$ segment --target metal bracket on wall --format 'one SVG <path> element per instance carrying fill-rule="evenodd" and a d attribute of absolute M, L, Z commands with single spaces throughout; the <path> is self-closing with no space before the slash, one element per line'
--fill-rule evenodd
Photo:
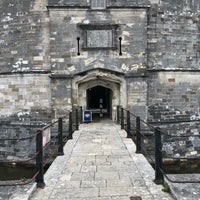
<path fill-rule="evenodd" d="M 121 45 L 122 37 L 119 37 L 119 55 L 122 55 Z"/>
<path fill-rule="evenodd" d="M 78 50 L 77 55 L 80 55 L 80 37 L 77 37 L 77 42 Z"/>

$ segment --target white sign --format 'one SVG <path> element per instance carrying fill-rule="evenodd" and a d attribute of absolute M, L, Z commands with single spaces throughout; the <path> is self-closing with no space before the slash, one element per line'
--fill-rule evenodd
<path fill-rule="evenodd" d="M 43 133 L 43 147 L 47 145 L 46 144 L 50 142 L 51 138 L 51 128 L 48 128 L 44 130 L 43 131 L 42 135 Z"/>

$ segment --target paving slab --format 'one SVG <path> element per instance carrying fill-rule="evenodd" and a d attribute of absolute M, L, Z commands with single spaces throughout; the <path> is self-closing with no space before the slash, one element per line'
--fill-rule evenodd
<path fill-rule="evenodd" d="M 160 200 L 164 199 L 169 200 L 174 199 L 171 195 L 162 191 L 162 186 L 154 184 L 154 171 L 143 155 L 135 153 L 135 145 L 132 140 L 126 138 L 126 132 L 120 129 L 120 126 L 115 124 L 110 121 L 101 121 L 103 122 L 96 123 L 82 124 L 79 129 L 79 131 L 74 132 L 74 139 L 69 141 L 64 148 L 64 155 L 57 158 L 46 173 L 44 179 L 47 186 L 43 189 L 37 189 L 30 197 L 31 200 L 51 199 L 56 200 L 109 200 L 128 200 L 133 199 L 152 200 L 150 199 Z"/>

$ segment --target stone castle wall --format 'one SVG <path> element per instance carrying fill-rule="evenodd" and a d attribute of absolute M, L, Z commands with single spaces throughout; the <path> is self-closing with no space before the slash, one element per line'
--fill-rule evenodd
<path fill-rule="evenodd" d="M 82 72 L 100 68 L 101 69 L 111 70 L 127 74 L 131 72 L 133 75 L 142 76 L 146 73 L 147 59 L 147 54 L 146 52 L 147 46 L 146 42 L 147 38 L 146 32 L 147 14 L 147 9 L 124 9 L 120 11 L 114 8 L 107 11 L 97 11 L 80 8 L 73 8 L 57 9 L 49 7 L 50 25 L 50 58 L 53 76 L 62 74 L 69 75 L 75 75 Z M 114 37 L 116 48 L 112 49 L 106 49 L 102 50 L 97 48 L 92 49 L 82 48 L 86 39 L 84 33 L 84 28 L 88 23 L 96 26 L 96 29 L 103 27 L 101 26 L 117 25 L 116 31 Z M 63 101 L 68 109 L 71 103 L 69 98 L 71 93 L 69 84 L 68 89 L 65 93 L 65 96 L 54 97 L 55 102 L 58 107 L 62 107 Z M 135 103 L 135 98 L 141 103 L 140 98 L 144 98 L 138 95 L 138 91 L 135 92 L 134 87 L 130 84 L 128 90 L 132 90 L 135 95 L 130 98 L 127 98 L 129 108 L 138 107 L 138 105 L 133 106 Z M 122 55 L 119 55 L 119 37 L 122 37 Z M 77 55 L 78 51 L 77 42 L 77 37 L 80 37 L 80 55 Z M 63 80 L 57 78 L 58 85 L 62 85 Z M 133 22 L 132 18 L 136 19 Z M 74 103 L 77 101 L 73 99 Z M 62 101 L 59 100 L 63 97 Z M 103 41 L 97 41 L 100 43 Z M 56 86 L 54 88 L 56 91 Z M 68 82 L 70 82 L 69 78 Z M 57 88 L 58 92 L 59 88 Z"/>
<path fill-rule="evenodd" d="M 39 84 L 39 80 L 46 74 L 46 78 L 45 90 L 50 91 L 49 84 L 52 80 L 47 74 L 64 74 L 71 75 L 95 68 L 104 68 L 122 72 L 129 75 L 145 75 L 148 68 L 148 75 L 141 87 L 145 84 L 148 85 L 148 93 L 148 99 L 138 93 L 134 94 L 135 88 L 134 84 L 129 84 L 130 78 L 127 79 L 127 88 L 130 92 L 127 104 L 130 108 L 134 105 L 143 103 L 149 106 L 158 103 L 167 103 L 172 107 L 182 110 L 182 109 L 190 111 L 199 110 L 198 93 L 192 95 L 192 99 L 185 94 L 179 95 L 179 99 L 184 99 L 188 102 L 183 106 L 183 100 L 177 102 L 177 94 L 184 90 L 192 90 L 193 87 L 190 81 L 194 77 L 185 78 L 177 84 L 175 84 L 174 95 L 171 89 L 171 97 L 168 90 L 171 86 L 174 80 L 170 80 L 164 84 L 155 79 L 160 73 L 167 79 L 168 74 L 165 75 L 165 71 L 172 71 L 178 75 L 180 71 L 184 72 L 181 77 L 186 77 L 189 71 L 197 77 L 200 62 L 199 35 L 199 1 L 160 1 L 156 0 L 146 1 L 108 1 L 108 12 L 94 11 L 89 11 L 89 1 L 49 1 L 41 1 L 31 0 L 22 2 L 9 0 L 11 1 L 2 1 L 0 5 L 1 14 L 0 35 L 1 35 L 0 42 L 1 47 L 0 54 L 0 71 L 3 77 L 1 87 L 2 102 L 5 108 L 2 111 L 1 115 L 19 112 L 22 106 L 17 106 L 24 102 L 18 97 L 15 101 L 16 105 L 9 106 L 13 101 L 9 101 L 7 95 L 10 90 L 6 91 L 6 88 L 13 88 L 9 76 L 13 73 L 17 76 L 21 77 L 22 85 L 26 78 L 23 81 L 21 74 L 29 73 L 34 75 L 37 86 L 41 91 L 44 86 Z M 77 55 L 77 37 L 80 37 L 80 45 L 82 45 L 84 39 L 82 33 L 83 30 L 76 24 L 95 23 L 97 20 L 99 23 L 114 24 L 120 26 L 116 29 L 117 49 L 113 50 L 100 51 L 96 50 L 90 51 L 80 49 L 80 56 Z M 50 97 L 42 97 L 48 103 L 44 103 L 45 107 L 55 110 L 61 100 L 59 96 L 59 92 L 53 92 L 53 105 Z M 72 92 L 69 84 L 71 79 L 69 77 L 66 88 L 66 94 L 63 101 L 67 110 L 73 103 L 69 98 Z M 36 102 L 29 97 L 23 101 L 29 102 L 25 106 L 25 110 L 39 109 Z M 119 56 L 119 50 L 118 37 L 122 37 L 122 56 Z M 56 9 L 50 8 L 53 6 L 68 6 L 68 8 Z M 19 90 L 17 96 L 25 97 L 23 90 Z M 51 90 L 55 91 L 56 87 L 53 82 Z M 136 76 L 132 80 L 138 82 Z M 194 90 L 198 91 L 197 83 Z M 159 86 L 166 87 L 159 90 Z M 11 109 L 9 110 L 4 111 L 6 107 Z M 49 5 L 49 10 L 45 7 Z M 181 82 L 183 82 L 184 88 L 182 86 Z M 27 87 L 30 92 L 30 86 Z M 145 87 L 144 94 L 147 89 Z M 166 99 L 170 99 L 171 103 Z"/>
<path fill-rule="evenodd" d="M 197 1 L 161 1 L 161 4 L 155 5 L 152 8 L 150 12 L 150 22 L 148 32 L 149 63 L 148 61 L 150 70 L 199 70 L 200 60 L 200 45 L 199 41 L 200 21 L 199 17 L 200 3 Z"/>
<path fill-rule="evenodd" d="M 0 4 L 0 106 L 0 117 L 9 116 L 21 112 L 35 112 L 44 113 L 48 117 L 56 118 L 67 113 L 78 100 L 74 98 L 76 91 L 72 83 L 75 77 L 87 77 L 88 71 L 109 70 L 109 73 L 120 73 L 120 76 L 124 76 L 123 85 L 116 94 L 120 93 L 124 89 L 127 94 L 125 105 L 132 111 L 151 122 L 163 123 L 176 121 L 185 122 L 199 119 L 200 105 L 199 81 L 200 73 L 200 2 L 192 0 L 107 0 L 107 10 L 90 10 L 90 0 L 64 0 L 60 1 L 54 0 L 2 0 Z M 114 32 L 114 48 L 102 49 L 91 49 L 85 48 L 86 28 L 88 24 L 98 27 L 110 27 Z M 119 55 L 119 37 L 122 37 L 122 55 Z M 104 71 L 102 82 L 110 83 Z M 80 55 L 78 55 L 78 49 L 77 38 L 80 38 Z M 177 124 L 174 128 L 177 133 L 181 126 Z M 77 82 L 77 85 L 86 84 Z M 101 39 L 97 42 L 101 44 Z M 198 121 L 196 126 L 198 131 Z M 121 81 L 116 83 L 120 85 Z"/>
<path fill-rule="evenodd" d="M 47 111 L 47 115 L 51 115 L 51 97 L 50 84 L 48 74 L 50 71 L 50 66 L 48 62 L 49 55 L 48 19 L 47 12 L 45 8 L 46 2 L 26 0 L 22 1 L 1 1 L 0 6 L 0 51 L 0 88 L 1 116 L 9 116 L 21 112 L 36 112 L 34 111 L 42 112 Z"/>
<path fill-rule="evenodd" d="M 148 28 L 148 39 L 149 59 L 148 63 L 149 67 L 148 92 L 148 105 L 151 112 L 148 120 L 158 120 L 158 116 L 160 116 L 160 121 L 166 121 L 165 117 L 168 115 L 168 118 L 174 119 L 178 121 L 185 112 L 191 118 L 195 115 L 199 116 L 199 89 L 200 49 L 199 37 L 200 29 L 200 19 L 199 15 L 200 11 L 200 3 L 196 1 L 175 1 L 162 1 L 158 4 L 153 6 L 150 12 L 151 16 Z M 165 107 L 166 105 L 167 109 L 156 109 L 156 107 Z M 154 116 L 152 119 L 152 112 Z M 174 112 L 175 109 L 178 112 Z"/>
<path fill-rule="evenodd" d="M 48 74 L 43 74 L 39 75 L 35 74 L 12 74 L 8 75 L 0 75 L 0 103 L 1 117 L 4 117 L 19 113 L 20 112 L 42 112 L 40 113 L 46 112 L 50 117 L 51 115 L 51 96 L 49 95 L 51 92 L 49 78 Z"/>
<path fill-rule="evenodd" d="M 0 36 L 1 34 L 0 43 L 1 47 L 0 60 L 0 73 L 16 72 L 37 71 L 49 71 L 50 67 L 48 63 L 48 51 L 49 47 L 48 43 L 49 39 L 48 34 L 48 17 L 47 12 L 44 5 L 45 0 L 40 3 L 41 8 L 37 5 L 39 1 L 28 0 L 18 1 L 11 0 L 7 1 L 1 1 L 0 6 L 0 14 L 1 12 L 0 21 L 1 19 L 0 28 Z"/>
<path fill-rule="evenodd" d="M 180 1 L 160 1 L 153 5 L 150 10 L 150 20 L 148 28 L 148 49 L 149 54 L 148 61 L 149 68 L 148 87 L 148 122 L 154 122 L 154 126 L 160 126 L 168 135 L 163 138 L 164 141 L 163 148 L 167 155 L 176 156 L 196 156 L 199 152 L 199 137 L 189 137 L 189 135 L 199 135 L 199 117 L 200 95 L 199 91 L 200 63 L 200 45 L 199 41 L 200 25 L 200 3 L 197 1 Z M 170 136 L 181 136 L 178 138 L 170 138 Z M 180 137 L 183 135 L 188 135 L 188 137 Z"/>

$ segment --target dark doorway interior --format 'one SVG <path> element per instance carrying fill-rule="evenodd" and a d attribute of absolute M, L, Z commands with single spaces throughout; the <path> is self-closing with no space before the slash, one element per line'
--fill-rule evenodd
<path fill-rule="evenodd" d="M 87 90 L 87 105 L 88 109 L 92 110 L 93 116 L 93 118 L 105 118 L 105 117 L 109 118 L 113 117 L 111 116 L 112 100 L 112 91 L 108 88 L 101 86 L 97 86 L 92 88 L 91 88 Z"/>

